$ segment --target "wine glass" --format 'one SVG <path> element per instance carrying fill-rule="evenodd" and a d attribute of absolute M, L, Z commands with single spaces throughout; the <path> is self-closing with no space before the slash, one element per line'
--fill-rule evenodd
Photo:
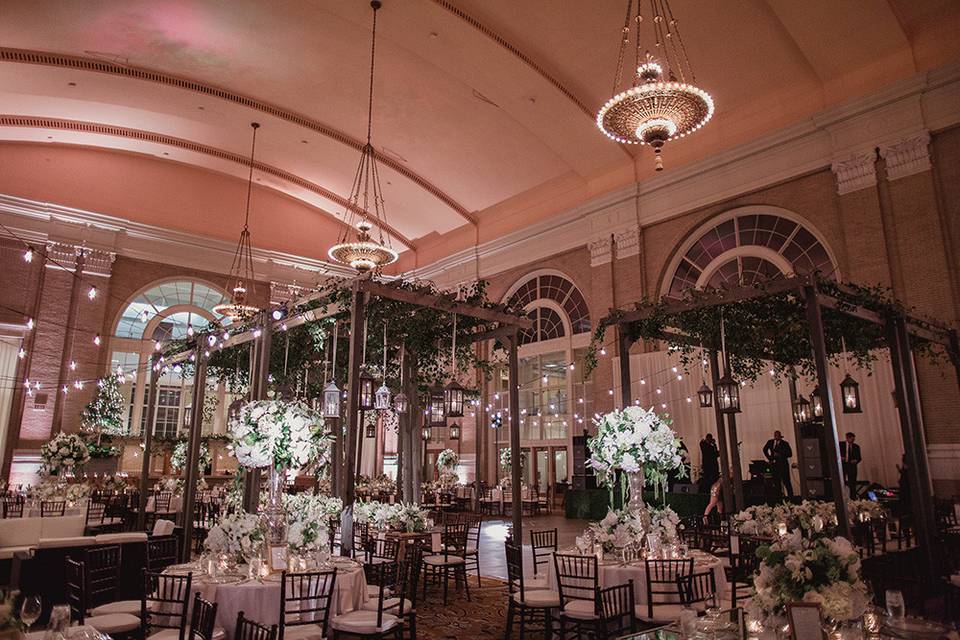
<path fill-rule="evenodd" d="M 905 615 L 905 606 L 902 592 L 898 590 L 887 590 L 885 594 L 886 606 L 888 616 L 895 619 L 902 619 Z"/>
<path fill-rule="evenodd" d="M 39 618 L 42 612 L 42 601 L 40 596 L 29 596 L 23 600 L 21 607 L 20 616 L 21 621 L 27 626 L 28 630 Z"/>

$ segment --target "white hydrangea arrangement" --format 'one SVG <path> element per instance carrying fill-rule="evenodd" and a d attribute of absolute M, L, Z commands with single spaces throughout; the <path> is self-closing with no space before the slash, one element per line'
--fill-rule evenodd
<path fill-rule="evenodd" d="M 404 531 L 410 533 L 426 531 L 434 526 L 427 511 L 421 509 L 419 505 L 412 503 L 385 504 L 375 501 L 354 504 L 354 520 L 359 523 L 365 523 L 376 530 L 386 530 L 390 529 Z"/>
<path fill-rule="evenodd" d="M 633 545 L 640 545 L 651 525 L 650 514 L 646 509 L 631 510 L 627 509 L 615 510 L 611 509 L 602 520 L 589 526 L 588 533 L 595 543 L 601 544 L 605 553 L 611 553 Z"/>
<path fill-rule="evenodd" d="M 43 463 L 40 472 L 52 475 L 59 475 L 61 471 L 67 472 L 78 466 L 86 463 L 90 457 L 87 446 L 82 437 L 77 434 L 68 434 L 61 431 L 51 440 L 41 446 L 40 452 Z"/>
<path fill-rule="evenodd" d="M 779 535 L 781 526 L 785 526 L 788 531 L 797 530 L 808 533 L 819 534 L 832 531 L 837 522 L 836 511 L 833 503 L 821 501 L 804 501 L 799 504 L 785 503 L 774 506 L 760 505 L 752 506 L 734 515 L 733 526 L 742 535 L 772 538 Z"/>
<path fill-rule="evenodd" d="M 680 441 L 675 431 L 669 426 L 671 420 L 654 412 L 652 408 L 646 410 L 637 406 L 630 406 L 623 410 L 615 410 L 596 420 L 597 434 L 591 438 L 588 446 L 592 457 L 586 463 L 593 469 L 599 481 L 612 489 L 616 476 L 616 471 L 621 470 L 628 473 L 643 472 L 646 479 L 652 483 L 656 489 L 664 486 L 670 471 L 683 469 Z"/>
<path fill-rule="evenodd" d="M 750 608 L 757 618 L 785 616 L 786 604 L 799 601 L 819 604 L 825 617 L 834 621 L 848 621 L 861 617 L 869 604 L 869 589 L 860 576 L 861 565 L 859 555 L 847 538 L 822 535 L 813 537 L 803 535 L 799 529 L 789 533 L 773 544 L 761 546 L 756 553 L 761 559 L 760 570 L 755 579 Z"/>
<path fill-rule="evenodd" d="M 506 447 L 501 449 L 499 457 L 500 466 L 504 468 L 510 468 L 512 464 L 512 455 L 510 447 Z M 521 452 L 521 468 L 524 467 L 527 461 L 527 456 L 526 452 Z"/>
<path fill-rule="evenodd" d="M 89 484 L 85 483 L 73 483 L 67 485 L 64 494 L 64 498 L 69 502 L 77 502 L 88 498 L 91 492 L 91 488 Z"/>
<path fill-rule="evenodd" d="M 186 464 L 187 452 L 189 443 L 185 440 L 180 440 L 174 447 L 170 461 L 171 470 L 175 473 L 179 473 L 185 468 Z M 199 470 L 202 475 L 204 469 L 211 464 L 211 457 L 208 446 L 206 442 L 201 442 L 197 464 Z"/>
<path fill-rule="evenodd" d="M 678 541 L 679 531 L 682 527 L 679 516 L 670 506 L 665 506 L 661 508 L 650 508 L 650 528 L 647 534 L 653 534 L 657 536 L 663 544 L 674 544 Z"/>
<path fill-rule="evenodd" d="M 327 498 L 307 493 L 298 494 L 284 494 L 283 499 L 285 509 L 287 513 L 287 542 L 290 549 L 296 552 L 304 552 L 315 551 L 325 547 L 329 541 L 328 527 L 329 517 L 327 510 Z"/>
<path fill-rule="evenodd" d="M 449 448 L 447 448 L 440 452 L 437 457 L 437 466 L 439 471 L 452 470 L 459 462 L 459 457 L 456 452 Z"/>
<path fill-rule="evenodd" d="M 865 499 L 863 500 L 850 500 L 848 503 L 848 515 L 851 522 L 867 522 L 873 520 L 879 520 L 886 517 L 886 513 L 883 507 L 880 503 Z"/>
<path fill-rule="evenodd" d="M 261 468 L 273 466 L 278 469 L 301 468 L 311 464 L 321 470 L 330 460 L 330 435 L 320 429 L 322 421 L 317 414 L 303 403 L 274 400 L 250 402 L 242 406 L 229 424 L 230 446 L 240 465 L 247 468 Z"/>
<path fill-rule="evenodd" d="M 224 515 L 217 524 L 209 530 L 205 543 L 205 548 L 212 553 L 232 556 L 238 560 L 255 556 L 259 553 L 264 539 L 264 533 L 261 522 L 261 518 L 257 515 L 239 512 Z"/>
<path fill-rule="evenodd" d="M 320 502 L 323 513 L 328 520 L 339 520 L 343 509 L 343 502 L 341 498 L 321 495 L 317 497 Z"/>

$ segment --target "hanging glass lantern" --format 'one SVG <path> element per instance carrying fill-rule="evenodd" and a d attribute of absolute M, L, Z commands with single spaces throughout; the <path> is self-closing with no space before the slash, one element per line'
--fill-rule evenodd
<path fill-rule="evenodd" d="M 359 408 L 362 410 L 368 410 L 374 408 L 374 378 L 366 372 L 361 372 L 359 380 Z"/>
<path fill-rule="evenodd" d="M 729 374 L 725 374 L 717 383 L 716 388 L 716 397 L 717 405 L 721 413 L 732 414 L 741 412 L 739 392 L 739 384 L 731 378 Z"/>
<path fill-rule="evenodd" d="M 394 396 L 393 402 L 394 410 L 399 414 L 406 414 L 409 408 L 409 404 L 407 396 L 402 391 Z"/>
<path fill-rule="evenodd" d="M 454 380 L 444 388 L 444 408 L 445 416 L 449 418 L 457 418 L 463 416 L 463 402 L 465 389 Z"/>
<path fill-rule="evenodd" d="M 441 389 L 431 390 L 428 397 L 427 416 L 428 424 L 432 426 L 441 426 L 445 425 L 445 392 Z"/>
<path fill-rule="evenodd" d="M 427 426 L 422 428 L 421 438 L 424 442 L 428 442 L 431 438 L 431 428 Z"/>
<path fill-rule="evenodd" d="M 812 414 L 814 418 L 822 418 L 824 409 L 821 394 L 818 387 L 815 387 L 812 392 L 810 399 Z"/>
<path fill-rule="evenodd" d="M 376 409 L 381 410 L 389 410 L 391 407 L 391 392 L 384 382 L 377 390 L 375 394 L 374 404 Z"/>
<path fill-rule="evenodd" d="M 459 440 L 461 433 L 461 428 L 459 424 L 455 423 L 450 425 L 449 432 L 449 440 Z"/>
<path fill-rule="evenodd" d="M 324 418 L 340 418 L 340 414 L 341 392 L 335 382 L 331 380 L 324 389 L 323 394 L 323 400 L 322 413 Z"/>
<path fill-rule="evenodd" d="M 840 384 L 841 392 L 841 396 L 843 400 L 843 413 L 862 413 L 859 394 L 859 384 L 847 373 Z"/>
<path fill-rule="evenodd" d="M 712 406 L 713 400 L 713 392 L 710 387 L 709 388 L 704 381 L 702 385 L 698 390 L 697 395 L 698 393 L 699 403 L 701 408 L 708 408 Z"/>
<path fill-rule="evenodd" d="M 794 421 L 798 424 L 804 424 L 810 421 L 811 417 L 811 404 L 802 396 L 798 396 L 793 405 L 793 409 Z"/>

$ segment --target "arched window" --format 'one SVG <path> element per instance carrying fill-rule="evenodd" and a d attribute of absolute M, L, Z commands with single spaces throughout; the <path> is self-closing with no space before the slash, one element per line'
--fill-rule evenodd
<path fill-rule="evenodd" d="M 209 323 L 212 316 L 220 325 L 231 322 L 228 317 L 213 313 L 213 308 L 225 299 L 225 293 L 205 283 L 186 280 L 178 280 L 160 283 L 142 292 L 129 302 L 121 314 L 114 332 L 115 337 L 139 339 L 144 338 L 144 331 L 149 323 L 158 316 L 161 318 L 155 330 L 159 329 L 160 335 L 145 336 L 149 339 L 179 339 L 186 335 L 188 326 L 192 326 L 195 330 L 203 330 Z M 201 309 L 207 313 L 198 313 Z"/>
<path fill-rule="evenodd" d="M 662 293 L 672 297 L 679 297 L 689 288 L 718 288 L 745 285 L 796 275 L 818 272 L 829 277 L 837 277 L 837 266 L 826 244 L 812 228 L 797 216 L 777 207 L 753 206 L 738 209 L 713 219 L 693 233 L 676 254 L 667 272 Z"/>
<path fill-rule="evenodd" d="M 549 300 L 555 302 L 568 316 L 571 328 L 573 334 L 585 333 L 590 331 L 590 322 L 589 311 L 585 300 L 579 289 L 568 279 L 561 275 L 549 272 L 545 272 L 529 279 L 514 287 L 506 299 L 506 303 L 516 308 L 527 308 L 533 303 L 539 300 Z M 547 319 L 548 324 L 552 321 L 552 317 Z M 552 337 L 558 337 L 564 334 L 560 333 Z M 538 337 L 538 341 L 546 338 Z M 559 313 L 555 316 L 559 320 Z"/>

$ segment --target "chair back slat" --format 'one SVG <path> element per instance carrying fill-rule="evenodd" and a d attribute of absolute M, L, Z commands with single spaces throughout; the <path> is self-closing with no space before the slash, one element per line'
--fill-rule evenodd
<path fill-rule="evenodd" d="M 550 561 L 550 556 L 557 551 L 558 528 L 546 530 L 530 530 L 530 536 L 534 567 L 534 572 L 538 575 L 540 565 L 548 565 Z"/>
<path fill-rule="evenodd" d="M 66 588 L 67 604 L 69 605 L 71 613 L 71 620 L 75 620 L 83 626 L 87 608 L 85 581 L 86 581 L 84 564 L 80 561 L 75 561 L 68 556 L 65 560 Z"/>
<path fill-rule="evenodd" d="M 65 513 L 66 501 L 50 501 L 44 500 L 40 502 L 41 512 L 41 518 L 50 517 L 62 517 Z"/>
<path fill-rule="evenodd" d="M 332 599 L 336 581 L 336 571 L 327 571 L 292 573 L 284 571 L 281 575 L 281 594 L 279 625 L 279 635 L 282 640 L 286 627 L 302 625 L 320 625 L 323 629 L 322 635 L 326 636 Z"/>
<path fill-rule="evenodd" d="M 199 591 L 195 593 L 191 617 L 190 630 L 190 640 L 212 640 L 215 627 L 215 623 L 218 605 L 202 598 Z"/>
<path fill-rule="evenodd" d="M 636 620 L 634 614 L 634 583 L 632 579 L 625 583 L 598 590 L 596 608 L 600 616 L 600 637 L 607 638 L 613 638 L 636 632 Z"/>
<path fill-rule="evenodd" d="M 584 600 L 595 601 L 598 584 L 598 562 L 595 555 L 571 555 L 556 553 L 554 557 L 555 566 L 561 603 L 565 605 L 570 600 Z"/>
<path fill-rule="evenodd" d="M 86 599 L 88 608 L 94 608 L 116 600 L 117 585 L 119 581 L 122 558 L 120 545 L 104 545 L 87 548 L 84 553 Z"/>
<path fill-rule="evenodd" d="M 716 588 L 715 575 L 713 571 L 706 571 L 684 575 L 679 575 L 676 581 L 681 603 L 688 606 L 701 603 L 716 604 Z"/>
<path fill-rule="evenodd" d="M 90 499 L 87 504 L 86 520 L 85 521 L 86 525 L 102 525 L 103 523 L 106 510 L 106 504 L 97 500 Z"/>
<path fill-rule="evenodd" d="M 161 536 L 152 538 L 147 542 L 147 569 L 152 572 L 161 572 L 166 568 L 178 562 L 179 554 L 179 546 L 178 539 L 173 536 Z"/>
<path fill-rule="evenodd" d="M 277 640 L 278 632 L 278 625 L 274 624 L 269 628 L 244 617 L 244 611 L 239 611 L 235 629 L 233 636 L 234 640 Z"/>
<path fill-rule="evenodd" d="M 141 600 L 141 616 L 142 626 L 147 632 L 151 628 L 179 629 L 179 640 L 184 640 L 192 579 L 192 572 L 185 575 L 170 575 L 144 570 L 144 594 Z"/>

